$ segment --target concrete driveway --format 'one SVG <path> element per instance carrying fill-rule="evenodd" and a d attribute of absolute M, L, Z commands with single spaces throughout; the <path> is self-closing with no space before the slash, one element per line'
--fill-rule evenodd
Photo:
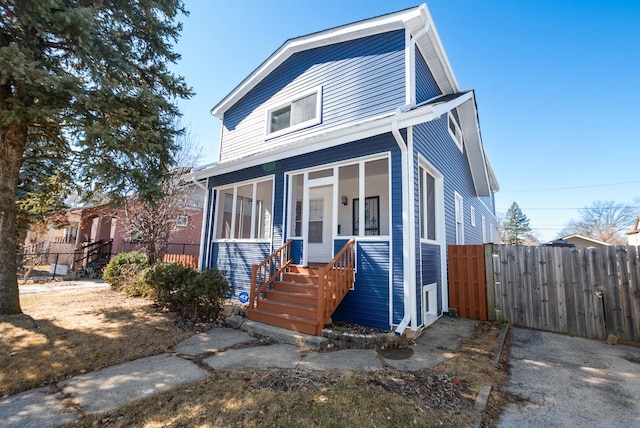
<path fill-rule="evenodd" d="M 544 332 L 513 328 L 511 332 L 511 375 L 508 391 L 512 394 L 511 403 L 500 418 L 499 427 L 565 427 L 569 426 L 590 427 L 640 427 L 640 348 L 620 345 L 612 346 L 607 343 Z"/>

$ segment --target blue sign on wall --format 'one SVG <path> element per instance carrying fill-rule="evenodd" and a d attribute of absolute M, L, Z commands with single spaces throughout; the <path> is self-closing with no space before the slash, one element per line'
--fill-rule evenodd
<path fill-rule="evenodd" d="M 249 294 L 246 292 L 240 292 L 238 296 L 238 300 L 243 304 L 248 302 L 249 300 Z"/>

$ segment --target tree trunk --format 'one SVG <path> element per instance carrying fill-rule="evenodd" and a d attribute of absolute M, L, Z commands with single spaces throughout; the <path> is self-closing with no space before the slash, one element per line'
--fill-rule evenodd
<path fill-rule="evenodd" d="M 20 170 L 27 137 L 27 127 L 14 127 L 0 129 L 0 314 L 14 314 L 21 313 L 17 275 L 17 263 L 16 194 Z"/>

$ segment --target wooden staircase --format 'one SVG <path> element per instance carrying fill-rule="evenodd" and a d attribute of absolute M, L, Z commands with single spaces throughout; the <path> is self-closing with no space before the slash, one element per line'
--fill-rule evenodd
<path fill-rule="evenodd" d="M 248 310 L 248 319 L 291 330 L 320 336 L 325 323 L 354 284 L 354 240 L 350 240 L 331 262 L 325 265 L 302 267 L 292 265 L 289 255 L 290 240 L 261 263 L 253 266 L 250 302 Z"/>
<path fill-rule="evenodd" d="M 265 292 L 265 298 L 256 300 L 256 307 L 249 311 L 248 318 L 259 322 L 309 334 L 315 335 L 318 315 L 318 268 L 291 266 L 287 272 L 283 273 L 282 280 L 275 281 L 273 287 Z"/>

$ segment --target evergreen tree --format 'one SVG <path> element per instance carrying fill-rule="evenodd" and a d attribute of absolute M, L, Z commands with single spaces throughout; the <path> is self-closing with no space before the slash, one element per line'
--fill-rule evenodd
<path fill-rule="evenodd" d="M 117 195 L 136 193 L 142 198 L 151 199 L 162 193 L 158 186 L 171 164 L 175 148 L 174 138 L 181 132 L 172 125 L 179 112 L 175 104 L 177 99 L 187 98 L 192 94 L 182 78 L 167 70 L 167 64 L 180 58 L 172 49 L 181 29 L 177 15 L 187 13 L 181 0 L 112 0 L 96 1 L 68 0 L 0 0 L 0 314 L 21 313 L 18 295 L 16 260 L 16 196 L 23 166 L 42 170 L 47 163 L 34 162 L 40 159 L 55 159 L 61 162 L 58 178 L 70 177 L 88 187 L 94 182 L 102 182 L 101 191 Z M 35 171 L 30 171 L 21 178 L 41 176 Z M 23 184 L 27 193 L 34 187 Z"/>
<path fill-rule="evenodd" d="M 526 237 L 529 236 L 532 230 L 530 227 L 528 218 L 522 211 L 515 201 L 507 211 L 503 225 L 503 241 L 507 244 L 516 246 L 523 245 Z"/>

